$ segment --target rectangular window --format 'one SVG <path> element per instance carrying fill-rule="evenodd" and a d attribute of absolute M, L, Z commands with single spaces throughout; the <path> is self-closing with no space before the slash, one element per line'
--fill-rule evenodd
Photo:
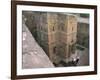
<path fill-rule="evenodd" d="M 56 47 L 53 48 L 53 53 L 56 53 Z"/>

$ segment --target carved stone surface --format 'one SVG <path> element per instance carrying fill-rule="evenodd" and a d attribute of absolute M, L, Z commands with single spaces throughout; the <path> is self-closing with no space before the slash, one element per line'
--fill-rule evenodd
<path fill-rule="evenodd" d="M 23 45 L 22 50 L 23 48 L 22 53 L 22 67 L 23 69 L 38 68 L 54 67 L 54 66 L 50 60 L 49 59 L 45 52 L 43 50 L 38 44 L 35 40 L 33 36 L 32 36 L 30 31 L 28 30 L 27 26 L 23 23 L 22 27 L 23 31 L 22 30 L 23 37 L 22 35 L 23 40 L 22 38 L 23 42 L 22 40 L 22 47 Z"/>

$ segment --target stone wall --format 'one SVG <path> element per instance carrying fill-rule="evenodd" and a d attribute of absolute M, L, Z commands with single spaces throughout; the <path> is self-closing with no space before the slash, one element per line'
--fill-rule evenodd
<path fill-rule="evenodd" d="M 77 39 L 77 43 L 87 48 L 89 48 L 89 24 L 85 23 L 78 23 L 78 29 L 77 33 L 78 31 Z"/>
<path fill-rule="evenodd" d="M 31 33 L 27 26 L 25 25 L 24 18 L 21 20 L 23 20 L 22 29 L 23 30 L 22 33 L 23 37 L 22 38 L 22 68 L 24 69 L 39 68 L 49 68 L 54 67 L 54 66 L 50 60 L 49 58 L 44 51 L 39 45 L 34 38 Z"/>

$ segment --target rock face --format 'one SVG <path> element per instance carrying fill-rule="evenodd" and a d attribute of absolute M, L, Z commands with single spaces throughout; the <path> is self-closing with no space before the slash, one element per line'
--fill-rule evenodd
<path fill-rule="evenodd" d="M 32 36 L 30 31 L 28 29 L 24 22 L 23 21 L 22 30 L 22 34 L 23 34 L 22 38 L 23 42 L 22 40 L 22 47 L 23 45 L 22 50 L 23 48 L 22 53 L 22 68 L 24 69 L 39 68 L 43 68 L 54 67 L 54 66 L 50 60 L 49 59 L 45 52 L 43 50 L 38 44 L 35 40 L 33 36 Z"/>
<path fill-rule="evenodd" d="M 34 12 L 30 11 L 24 11 L 23 14 L 27 19 L 25 23 L 32 34 L 38 43 L 43 49 L 49 57 L 52 62 L 56 64 L 59 64 L 60 61 L 65 60 L 65 59 L 70 57 L 72 53 L 72 51 L 74 51 L 75 44 L 77 39 L 76 37 L 77 33 L 77 19 L 76 15 L 67 13 L 63 13 L 49 12 L 42 12 L 36 11 L 38 12 L 32 11 Z"/>

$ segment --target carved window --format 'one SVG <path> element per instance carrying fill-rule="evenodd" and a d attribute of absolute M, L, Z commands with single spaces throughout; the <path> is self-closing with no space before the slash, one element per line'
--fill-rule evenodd
<path fill-rule="evenodd" d="M 73 32 L 73 28 L 72 26 L 72 30 Z"/>
<path fill-rule="evenodd" d="M 53 31 L 55 31 L 54 25 L 53 27 Z"/>
<path fill-rule="evenodd" d="M 56 47 L 53 48 L 53 53 L 56 53 Z"/>

